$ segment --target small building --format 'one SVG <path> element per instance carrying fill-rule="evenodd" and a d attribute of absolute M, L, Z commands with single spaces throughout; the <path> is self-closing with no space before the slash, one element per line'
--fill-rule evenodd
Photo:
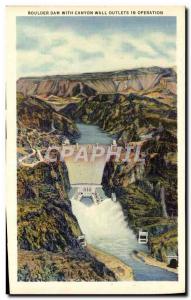
<path fill-rule="evenodd" d="M 78 187 L 78 193 L 85 194 L 83 195 L 89 196 L 96 192 L 96 186 L 92 185 L 82 185 Z"/>
<path fill-rule="evenodd" d="M 85 237 L 85 235 L 82 235 L 77 238 L 79 242 L 80 246 L 85 247 L 86 247 L 87 243 Z"/>
<path fill-rule="evenodd" d="M 87 203 L 91 202 L 88 199 L 94 200 L 93 201 L 94 204 L 98 204 L 102 202 L 103 199 L 102 198 L 100 194 L 97 190 L 100 186 L 101 185 L 87 184 L 76 184 L 78 185 L 72 185 L 77 189 L 73 197 L 76 200 L 84 202 L 84 201 L 81 200 L 87 200 Z"/>
<path fill-rule="evenodd" d="M 168 253 L 170 254 L 166 257 L 167 259 L 167 263 L 169 267 L 176 268 L 178 267 L 178 255 L 175 254 L 177 253 Z"/>
<path fill-rule="evenodd" d="M 146 231 L 139 230 L 138 241 L 138 243 L 143 244 L 147 244 L 148 242 L 148 232 Z"/>

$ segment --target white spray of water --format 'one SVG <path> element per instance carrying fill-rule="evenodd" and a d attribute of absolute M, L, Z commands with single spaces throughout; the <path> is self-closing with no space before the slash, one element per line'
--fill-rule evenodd
<path fill-rule="evenodd" d="M 132 231 L 128 228 L 127 223 L 124 218 L 123 212 L 121 207 L 119 203 L 113 202 L 111 199 L 107 198 L 99 204 L 94 204 L 91 206 L 87 206 L 83 203 L 74 199 L 71 199 L 73 212 L 77 218 L 82 231 L 85 234 L 87 242 L 101 249 L 104 249 L 114 254 L 117 250 L 117 252 L 122 250 L 119 249 L 122 247 L 126 253 L 131 251 L 137 248 L 137 241 L 135 236 Z"/>
<path fill-rule="evenodd" d="M 97 205 L 87 206 L 78 200 L 71 199 L 73 211 L 77 218 L 81 228 L 86 237 L 87 242 L 90 243 L 97 248 L 107 253 L 109 253 L 115 256 L 132 268 L 136 280 L 172 280 L 173 275 L 174 276 L 173 280 L 177 280 L 175 274 L 167 271 L 138 262 L 132 255 L 132 250 L 137 250 L 148 251 L 146 246 L 138 243 L 135 236 L 128 227 L 123 214 L 120 204 L 112 201 L 111 199 L 106 198 L 103 202 Z"/>

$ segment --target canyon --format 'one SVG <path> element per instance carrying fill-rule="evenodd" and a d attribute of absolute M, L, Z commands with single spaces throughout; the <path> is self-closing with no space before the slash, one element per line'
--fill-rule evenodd
<path fill-rule="evenodd" d="M 151 255 L 160 261 L 167 262 L 167 257 L 172 253 L 178 256 L 177 235 L 177 163 L 176 159 L 177 145 L 176 72 L 175 68 L 166 68 L 152 67 L 110 72 L 89 73 L 76 75 L 62 75 L 20 78 L 17 82 L 17 145 L 18 159 L 28 155 L 26 166 L 23 162 L 18 165 L 18 220 L 19 276 L 20 280 L 51 280 L 53 272 L 55 280 L 103 280 L 117 280 L 115 274 L 85 249 L 81 248 L 78 238 L 85 230 L 90 237 L 82 217 L 87 208 L 80 202 L 75 215 L 76 202 L 71 201 L 70 194 L 72 189 L 71 184 L 83 181 L 94 182 L 94 168 L 98 168 L 99 177 L 96 182 L 101 184 L 106 199 L 111 199 L 112 194 L 116 194 L 116 199 L 124 219 L 124 229 L 127 223 L 129 234 L 124 233 L 124 240 L 132 239 L 136 245 L 132 235 L 136 236 L 141 228 L 149 232 L 149 250 Z M 83 140 L 82 144 L 110 144 L 114 139 L 117 146 L 125 150 L 129 143 L 134 147 L 141 144 L 141 158 L 144 158 L 145 164 L 136 163 L 132 164 L 127 161 L 111 159 L 105 163 L 93 163 L 91 167 L 82 162 L 76 166 L 69 158 L 62 162 L 57 152 L 52 155 L 58 159 L 55 163 L 39 162 L 38 152 L 43 156 L 49 146 L 61 147 L 66 139 L 74 146 Z M 43 265 L 43 255 L 48 257 L 47 275 L 41 269 L 35 274 L 31 263 L 27 265 L 26 256 L 33 257 Z M 76 262 L 81 258 L 80 268 L 86 265 L 87 276 L 83 277 L 80 273 L 78 266 L 69 276 L 67 271 L 71 255 Z M 58 262 L 58 253 L 67 263 L 64 271 L 60 266 Z M 53 266 L 48 255 L 54 260 L 55 271 L 51 271 Z M 115 211 L 113 204 L 109 202 L 108 207 Z M 100 243 L 102 250 L 107 251 L 106 247 Z M 104 200 L 100 207 L 108 206 Z M 96 213 L 104 213 L 97 208 Z M 116 255 L 120 255 L 119 250 L 116 249 Z M 121 226 L 116 232 L 121 232 Z M 92 130 L 89 134 L 88 127 Z M 30 155 L 35 150 L 34 156 Z"/>

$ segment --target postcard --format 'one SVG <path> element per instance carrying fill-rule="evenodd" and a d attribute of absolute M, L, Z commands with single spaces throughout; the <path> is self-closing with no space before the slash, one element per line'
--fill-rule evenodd
<path fill-rule="evenodd" d="M 7 193 L 6 210 L 8 234 L 8 271 L 10 294 L 83 295 L 109 295 L 184 294 L 186 278 L 185 207 L 185 6 L 153 6 L 93 7 L 9 6 L 7 10 L 7 72 L 6 76 L 7 124 Z"/>

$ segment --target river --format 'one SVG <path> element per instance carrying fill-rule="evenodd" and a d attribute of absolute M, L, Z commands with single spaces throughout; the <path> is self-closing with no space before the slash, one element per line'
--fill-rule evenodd
<path fill-rule="evenodd" d="M 84 203 L 76 200 L 71 196 L 75 193 L 75 186 L 70 193 L 70 197 L 72 204 L 72 209 L 77 218 L 82 231 L 85 234 L 87 242 L 99 249 L 111 254 L 115 256 L 128 265 L 133 268 L 134 279 L 138 281 L 173 281 L 177 280 L 177 274 L 168 271 L 158 267 L 154 267 L 146 264 L 133 258 L 132 254 L 133 250 L 140 250 L 148 253 L 147 246 L 139 244 L 135 236 L 129 227 L 125 218 L 121 207 L 119 203 L 113 201 L 105 196 L 104 200 L 99 204 Z M 79 144 L 108 144 L 112 143 L 112 137 L 100 130 L 98 126 L 92 125 L 78 124 L 81 135 L 78 141 Z M 91 167 L 91 172 L 88 173 L 89 180 L 92 184 L 91 175 L 93 179 L 95 171 Z M 101 193 L 103 198 L 104 193 L 102 189 L 98 192 Z M 79 182 L 84 181 L 79 177 Z M 80 174 L 79 170 L 75 171 Z M 83 168 L 82 164 L 79 168 Z"/>

